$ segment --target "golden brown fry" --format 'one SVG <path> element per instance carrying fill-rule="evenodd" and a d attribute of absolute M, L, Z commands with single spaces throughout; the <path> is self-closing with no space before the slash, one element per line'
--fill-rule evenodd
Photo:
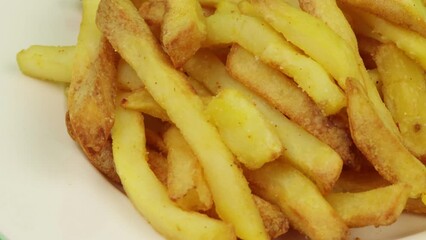
<path fill-rule="evenodd" d="M 256 195 L 253 195 L 254 200 L 259 211 L 266 229 L 271 239 L 274 239 L 284 234 L 288 231 L 289 227 L 289 222 L 285 215 L 282 212 L 278 206 L 272 204 Z"/>
<path fill-rule="evenodd" d="M 401 132 L 403 144 L 418 158 L 426 164 L 426 111 L 426 91 L 425 72 L 418 64 L 408 57 L 394 45 L 388 44 L 379 47 L 374 58 L 380 75 L 382 86 L 382 91 L 385 102 Z"/>
<path fill-rule="evenodd" d="M 340 3 L 343 3 L 353 7 L 359 8 L 372 14 L 377 15 L 389 21 L 402 26 L 410 28 L 412 30 L 417 32 L 425 37 L 426 37 L 426 8 L 422 5 L 421 0 L 407 0 L 403 1 L 399 0 L 336 0 Z"/>
<path fill-rule="evenodd" d="M 151 169 L 161 183 L 165 186 L 167 186 L 167 182 L 168 168 L 167 160 L 161 153 L 151 149 L 148 149 L 147 158 L 148 156 L 148 163 Z M 148 144 L 148 138 L 147 140 L 147 146 Z M 147 132 L 146 135 L 148 135 Z"/>
<path fill-rule="evenodd" d="M 202 11 L 201 7 L 197 0 L 166 0 L 166 11 L 161 29 L 161 39 L 165 50 L 170 57 L 175 67 L 179 68 L 200 48 L 202 43 L 206 38 L 207 33 L 206 32 L 205 20 Z"/>
<path fill-rule="evenodd" d="M 223 63 L 212 53 L 205 50 L 201 50 L 185 64 L 184 68 L 187 73 L 195 79 L 201 82 L 212 92 L 216 94 L 222 89 L 234 89 L 240 92 L 254 103 L 259 111 L 268 119 L 275 128 L 280 139 L 284 147 L 283 156 L 296 167 L 314 181 L 323 193 L 329 192 L 337 179 L 342 168 L 342 161 L 339 155 L 333 149 L 310 134 L 293 122 L 288 119 L 282 114 L 271 106 L 263 99 L 253 93 L 240 83 L 232 78 L 227 72 Z"/>
<path fill-rule="evenodd" d="M 265 22 L 258 18 L 235 13 L 229 14 L 216 13 L 208 17 L 206 22 L 208 36 L 204 46 L 206 46 L 236 43 L 260 58 L 263 61 L 277 68 L 284 73 L 292 77 L 297 84 L 316 102 L 327 115 L 333 114 L 337 112 L 345 106 L 345 101 L 344 94 L 331 78 L 321 65 L 304 55 L 283 38 L 280 34 L 276 32 Z"/>
<path fill-rule="evenodd" d="M 234 158 L 221 140 L 217 131 L 207 120 L 203 113 L 203 107 L 200 98 L 194 94 L 182 74 L 174 69 L 158 45 L 149 28 L 129 0 L 102 0 L 98 12 L 97 22 L 99 27 L 122 57 L 135 69 L 139 77 L 143 80 L 146 87 L 158 104 L 164 108 L 172 121 L 179 129 L 192 148 L 202 165 L 205 177 L 212 193 L 216 209 L 220 217 L 233 225 L 238 237 L 245 239 L 267 239 L 268 237 L 259 213 L 253 201 L 247 182 L 240 170 L 234 162 Z"/>
<path fill-rule="evenodd" d="M 163 22 L 163 18 L 166 11 L 166 0 L 149 0 L 142 3 L 139 9 L 139 12 L 146 22 L 149 25 L 152 32 L 157 39 L 160 39 L 161 31 L 161 26 Z"/>
<path fill-rule="evenodd" d="M 156 102 L 145 88 L 141 88 L 132 92 L 121 92 L 118 97 L 120 105 L 125 108 L 138 111 L 160 119 L 164 121 L 170 121 L 165 110 L 159 106 L 157 102 Z"/>
<path fill-rule="evenodd" d="M 334 187 L 333 192 L 361 192 L 371 190 L 378 188 L 383 187 L 390 185 L 391 184 L 387 181 L 375 171 L 373 170 L 356 171 L 350 170 L 343 170 L 339 178 Z"/>
<path fill-rule="evenodd" d="M 422 193 L 426 192 L 426 167 L 408 151 L 402 144 L 384 125 L 380 120 L 371 104 L 362 87 L 358 82 L 349 79 L 347 85 L 348 109 L 347 107 L 352 136 L 354 141 L 360 150 L 373 165 L 380 174 L 387 180 L 393 183 L 404 183 L 411 187 L 410 192 L 410 197 L 419 197 Z"/>
<path fill-rule="evenodd" d="M 302 232 L 312 239 L 345 239 L 347 232 L 347 227 L 335 211 L 323 197 L 314 184 L 301 173 L 288 164 L 274 161 L 257 170 L 245 173 L 253 187 L 252 188 L 255 193 L 261 197 L 279 206 L 284 213 L 288 218 L 292 227 Z"/>
<path fill-rule="evenodd" d="M 402 212 L 407 202 L 409 190 L 404 184 L 395 184 L 392 185 L 363 192 L 353 193 L 333 193 L 327 196 L 326 199 L 342 218 L 345 223 L 348 227 L 362 227 L 370 225 L 378 226 L 389 225 L 396 221 L 396 220 Z"/>
<path fill-rule="evenodd" d="M 230 225 L 218 220 L 210 218 L 205 215 L 194 212 L 188 212 L 181 209 L 173 202 L 169 199 L 166 189 L 157 178 L 150 168 L 147 161 L 147 153 L 145 147 L 145 141 L 143 117 L 140 113 L 118 107 L 116 111 L 116 120 L 112 132 L 114 161 L 117 167 L 117 172 L 119 175 L 126 193 L 138 210 L 158 232 L 167 238 L 183 240 L 192 239 L 204 240 L 207 239 L 235 239 L 234 234 Z M 133 7 L 132 3 L 129 0 L 128 4 Z"/>
<path fill-rule="evenodd" d="M 250 53 L 238 45 L 233 45 L 228 56 L 227 64 L 227 68 L 231 75 L 250 89 L 267 100 L 270 103 L 293 121 L 298 124 L 310 133 L 332 147 L 342 158 L 347 165 L 353 168 L 359 168 L 355 159 L 352 148 L 354 147 L 349 135 L 344 130 L 337 127 L 327 118 L 309 97 L 288 78 L 277 70 L 271 68 L 257 59 Z"/>
<path fill-rule="evenodd" d="M 75 46 L 61 46 L 63 47 L 33 45 L 27 49 L 20 51 L 17 55 L 17 62 L 21 71 L 28 76 L 44 80 L 70 83 L 72 76 L 72 66 L 75 55 Z"/>
<path fill-rule="evenodd" d="M 426 214 L 426 205 L 422 202 L 423 201 L 419 198 L 415 199 L 408 199 L 405 209 L 405 211 L 412 213 L 421 214 Z"/>

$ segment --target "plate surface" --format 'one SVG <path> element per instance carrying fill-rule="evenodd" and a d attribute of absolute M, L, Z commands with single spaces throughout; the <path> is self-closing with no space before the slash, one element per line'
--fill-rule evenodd
<path fill-rule="evenodd" d="M 147 239 L 151 240 L 162 239 L 133 208 L 124 195 L 107 182 L 90 164 L 67 134 L 64 119 L 66 108 L 64 90 L 64 85 L 30 79 L 19 72 L 15 58 L 18 51 L 33 44 L 48 45 L 71 45 L 76 43 L 80 19 L 80 0 L 17 0 L 3 2 L 0 12 L 0 131 L 0 239 L 4 238 L 12 240 L 40 239 L 47 240 L 101 239 L 106 240 L 119 239 L 134 240 Z M 414 240 L 426 239 L 426 218 L 417 216 L 404 214 L 397 223 L 391 226 L 376 229 L 372 227 L 353 230 L 350 238 L 359 237 L 363 240 L 398 239 L 404 238 Z M 299 238 L 291 234 L 287 239 Z"/>

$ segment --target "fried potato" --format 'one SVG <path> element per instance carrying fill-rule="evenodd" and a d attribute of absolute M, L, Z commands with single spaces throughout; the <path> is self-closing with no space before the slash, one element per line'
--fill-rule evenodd
<path fill-rule="evenodd" d="M 402 1 L 398 0 L 338 0 L 339 3 L 343 3 L 353 7 L 359 8 L 372 14 L 374 14 L 396 24 L 410 29 L 417 32 L 425 37 L 426 37 L 426 9 L 422 4 L 421 0 L 406 0 Z"/>
<path fill-rule="evenodd" d="M 116 78 L 117 84 L 119 89 L 130 91 L 134 91 L 143 88 L 144 86 L 143 82 L 141 81 L 134 70 L 122 59 L 120 59 L 118 63 L 117 70 L 117 80 Z"/>
<path fill-rule="evenodd" d="M 200 48 L 202 43 L 206 38 L 207 33 L 206 32 L 205 20 L 202 11 L 201 7 L 197 0 L 166 0 L 166 11 L 161 29 L 161 39 L 165 50 L 170 57 L 175 67 L 179 68 Z"/>
<path fill-rule="evenodd" d="M 158 232 L 167 238 L 174 239 L 235 239 L 231 226 L 221 221 L 213 219 L 201 214 L 194 212 L 188 212 L 181 209 L 169 199 L 166 189 L 156 177 L 150 168 L 147 161 L 147 153 L 145 147 L 145 142 L 143 118 L 141 114 L 137 112 L 123 109 L 118 107 L 116 111 L 116 120 L 112 132 L 114 161 L 119 175 L 126 193 L 138 210 Z"/>
<path fill-rule="evenodd" d="M 375 39 L 383 43 L 393 43 L 407 54 L 411 58 L 415 60 L 426 70 L 426 38 L 417 33 L 388 22 L 372 14 L 354 9 L 344 8 L 345 13 L 349 14 L 352 18 L 353 22 L 352 26 L 355 32 L 362 35 Z"/>
<path fill-rule="evenodd" d="M 124 92 L 119 94 L 118 99 L 119 97 L 119 102 L 124 108 L 138 111 L 160 119 L 164 121 L 169 121 L 166 111 L 162 108 L 158 104 L 152 97 L 146 89 L 141 88 L 132 92 Z"/>
<path fill-rule="evenodd" d="M 238 237 L 245 239 L 267 239 L 268 237 L 260 216 L 251 196 L 249 187 L 241 171 L 235 163 L 232 155 L 222 141 L 217 131 L 207 120 L 203 113 L 203 108 L 201 100 L 191 89 L 182 74 L 173 68 L 166 56 L 161 50 L 147 25 L 129 0 L 103 0 L 99 7 L 97 19 L 98 26 L 118 52 L 135 70 L 144 83 L 147 89 L 159 105 L 165 109 L 170 119 L 178 128 L 191 147 L 200 162 L 207 182 L 211 191 L 217 212 L 224 221 L 232 224 Z"/>
<path fill-rule="evenodd" d="M 211 208 L 213 203 L 210 191 L 204 179 L 198 160 L 192 151 L 190 147 L 176 127 L 172 126 L 164 133 L 164 141 L 167 147 L 167 160 L 168 166 L 167 183 L 167 187 L 170 198 L 179 202 L 180 199 L 186 198 L 186 201 L 180 202 L 180 205 L 184 205 L 185 209 L 198 211 L 199 210 L 205 211 Z M 190 203 L 187 202 L 191 199 Z"/>
<path fill-rule="evenodd" d="M 408 199 L 405 209 L 405 211 L 412 213 L 421 214 L 426 214 L 426 204 L 421 200 L 423 199 L 418 198 L 416 199 Z"/>
<path fill-rule="evenodd" d="M 17 60 L 20 70 L 25 74 L 31 77 L 44 80 L 69 83 L 71 81 L 73 60 L 75 56 L 75 46 L 62 46 L 60 47 L 48 46 L 32 45 L 28 49 L 22 50 L 17 54 Z"/>
<path fill-rule="evenodd" d="M 281 36 L 260 19 L 240 14 L 220 14 L 216 13 L 208 17 L 206 22 L 207 26 L 207 39 L 205 46 L 236 43 L 260 58 L 264 62 L 276 67 L 281 71 L 293 78 L 296 83 L 316 102 L 327 115 L 336 113 L 345 106 L 345 99 L 343 93 L 333 81 L 325 70 L 316 62 L 302 54 Z"/>
<path fill-rule="evenodd" d="M 263 19 L 267 19 L 269 24 L 276 30 L 284 35 L 287 40 L 301 49 L 308 55 L 323 66 L 334 78 L 342 89 L 346 89 L 345 82 L 347 78 L 353 78 L 361 81 L 363 78 L 359 68 L 358 69 L 357 61 L 353 53 L 353 49 L 338 35 L 322 21 L 302 11 L 292 7 L 284 2 L 279 0 L 252 0 L 250 1 L 261 14 Z"/>
<path fill-rule="evenodd" d="M 293 121 L 302 127 L 316 137 L 332 147 L 342 158 L 347 165 L 354 168 L 359 168 L 359 166 L 352 151 L 353 144 L 348 133 L 337 127 L 326 117 L 312 100 L 288 78 L 278 71 L 257 60 L 256 57 L 238 45 L 233 45 L 228 56 L 227 65 L 227 69 L 234 78 L 242 83 L 257 94 L 261 96 Z"/>
<path fill-rule="evenodd" d="M 352 171 L 354 170 L 343 170 L 339 178 L 334 187 L 333 192 L 350 192 L 354 193 L 358 192 L 362 192 L 384 187 L 391 184 L 387 181 L 374 170 Z"/>
<path fill-rule="evenodd" d="M 349 45 L 353 50 L 358 51 L 358 45 L 356 37 L 351 28 L 344 15 L 340 10 L 335 0 L 299 0 L 299 3 L 302 10 L 320 19 L 327 25 Z"/>
<path fill-rule="evenodd" d="M 258 169 L 266 163 L 274 160 L 280 156 L 283 148 L 274 128 L 270 124 L 256 108 L 254 104 L 237 91 L 230 89 L 224 89 L 211 100 L 206 109 L 206 113 L 217 128 L 224 142 L 240 162 L 249 169 Z"/>
<path fill-rule="evenodd" d="M 209 7 L 216 7 L 219 3 L 223 2 L 223 0 L 198 0 L 202 6 Z M 233 3 L 237 4 L 242 1 L 240 0 L 225 0 L 231 3 Z"/>
<path fill-rule="evenodd" d="M 380 120 L 370 103 L 363 89 L 358 82 L 352 80 L 348 80 L 347 94 L 348 100 L 348 112 L 350 127 L 353 139 L 357 146 L 366 157 L 374 166 L 379 173 L 387 180 L 393 183 L 406 183 L 410 188 L 410 197 L 414 198 L 419 196 L 426 191 L 426 167 L 408 151 L 402 144 L 384 125 Z"/>
<path fill-rule="evenodd" d="M 220 1 L 216 6 L 216 13 L 240 13 L 239 9 L 237 4 L 231 1 Z"/>
<path fill-rule="evenodd" d="M 278 206 L 272 204 L 256 195 L 253 195 L 254 200 L 259 211 L 265 226 L 271 239 L 274 239 L 284 234 L 288 231 L 289 227 L 289 223 L 287 218 L 282 212 Z"/>
<path fill-rule="evenodd" d="M 323 197 L 314 184 L 301 173 L 288 164 L 274 161 L 257 170 L 247 172 L 246 175 L 253 186 L 252 188 L 255 194 L 279 206 L 283 212 L 288 218 L 292 227 L 307 235 L 310 239 L 345 239 L 347 232 L 347 227 L 337 213 Z"/>
<path fill-rule="evenodd" d="M 167 160 L 161 153 L 151 149 L 148 149 L 147 156 L 148 163 L 150 168 L 160 182 L 165 186 L 167 186 L 167 182 L 168 168 Z M 148 138 L 147 133 L 145 133 L 146 137 L 147 144 L 148 146 Z"/>
<path fill-rule="evenodd" d="M 145 22 L 149 25 L 152 32 L 157 39 L 161 39 L 161 27 L 166 9 L 166 0 L 150 0 L 143 2 L 140 7 L 139 10 L 140 15 L 144 18 Z"/>
<path fill-rule="evenodd" d="M 382 91 L 385 102 L 401 132 L 403 143 L 416 157 L 426 163 L 426 133 L 424 128 L 426 127 L 426 91 L 425 72 L 418 64 L 408 57 L 394 45 L 389 44 L 379 47 L 374 58 L 379 72 L 382 85 Z"/>
<path fill-rule="evenodd" d="M 327 200 L 340 216 L 348 227 L 361 227 L 370 225 L 379 226 L 392 224 L 402 212 L 407 202 L 409 190 L 404 184 L 395 184 L 392 185 L 363 192 L 353 193 L 332 193 L 326 197 Z"/>
<path fill-rule="evenodd" d="M 331 148 L 326 144 L 322 142 L 291 121 L 261 98 L 250 91 L 228 74 L 224 65 L 213 53 L 205 50 L 201 50 L 184 65 L 185 71 L 193 78 L 201 82 L 212 92 L 216 94 L 222 89 L 234 89 L 238 91 L 255 104 L 257 108 L 274 127 L 279 137 L 284 148 L 283 155 L 285 159 L 291 163 L 315 182 L 322 192 L 326 192 L 330 191 L 338 177 L 342 168 L 342 161 L 339 155 Z"/>

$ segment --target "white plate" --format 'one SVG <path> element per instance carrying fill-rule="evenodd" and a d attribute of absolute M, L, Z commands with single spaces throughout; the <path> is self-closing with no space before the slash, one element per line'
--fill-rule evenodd
<path fill-rule="evenodd" d="M 108 183 L 88 162 L 67 134 L 64 122 L 65 107 L 64 86 L 31 79 L 19 73 L 15 60 L 16 52 L 33 44 L 56 45 L 73 45 L 76 40 L 80 18 L 80 2 L 76 0 L 22 0 L 8 1 L 2 0 L 0 11 L 0 187 L 0 234 L 11 240 L 41 239 L 48 240 L 100 239 L 105 240 L 120 239 L 133 240 L 148 239 L 153 240 L 162 239 L 133 208 L 124 195 Z M 351 238 L 360 237 L 364 240 L 371 239 L 399 239 L 404 238 L 414 240 L 426 239 L 426 218 L 412 215 L 403 215 L 395 225 L 383 228 L 364 228 L 353 231 Z"/>

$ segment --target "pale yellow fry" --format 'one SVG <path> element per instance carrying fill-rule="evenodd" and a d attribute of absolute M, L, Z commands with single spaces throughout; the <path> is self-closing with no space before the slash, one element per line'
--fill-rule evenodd
<path fill-rule="evenodd" d="M 240 14 L 221 14 L 217 13 L 208 17 L 206 22 L 207 26 L 207 37 L 206 46 L 224 44 L 237 43 L 258 57 L 263 61 L 271 65 L 276 66 L 279 70 L 293 78 L 298 85 L 317 103 L 326 114 L 333 114 L 337 112 L 346 105 L 344 95 L 325 70 L 316 62 L 302 54 L 282 37 L 264 22 L 258 18 L 247 16 Z"/>
<path fill-rule="evenodd" d="M 177 200 L 184 198 L 186 198 L 185 207 L 192 210 L 207 210 L 212 206 L 213 202 L 211 195 L 203 176 L 201 167 L 196 157 L 188 144 L 179 131 L 174 125 L 165 132 L 163 137 L 167 148 L 167 158 L 168 166 L 167 187 L 170 198 Z"/>
<path fill-rule="evenodd" d="M 184 65 L 185 71 L 195 79 L 201 82 L 212 92 L 216 94 L 222 89 L 234 89 L 238 91 L 253 102 L 257 108 L 273 126 L 274 126 L 284 148 L 283 155 L 286 159 L 315 182 L 322 192 L 326 192 L 330 191 L 338 177 L 342 168 L 343 163 L 339 155 L 331 148 L 326 144 L 322 142 L 288 119 L 281 113 L 268 104 L 265 100 L 256 95 L 240 83 L 232 78 L 227 72 L 225 67 L 221 61 L 212 53 L 205 50 L 200 51 Z"/>
<path fill-rule="evenodd" d="M 375 58 L 382 85 L 382 90 L 385 102 L 400 130 L 404 145 L 416 156 L 426 163 L 426 89 L 425 72 L 418 64 L 408 57 L 401 51 L 393 45 L 381 45 L 376 53 Z"/>
<path fill-rule="evenodd" d="M 32 45 L 28 49 L 22 50 L 17 54 L 17 62 L 21 71 L 28 76 L 43 80 L 68 83 L 71 81 L 72 69 L 72 65 L 75 54 L 75 46 L 48 46 Z"/>
<path fill-rule="evenodd" d="M 215 13 L 238 13 L 240 12 L 237 4 L 231 1 L 221 1 L 216 5 L 216 9 Z"/>
<path fill-rule="evenodd" d="M 127 109 L 134 110 L 141 112 L 160 119 L 164 121 L 169 121 L 166 111 L 156 102 L 145 88 L 141 88 L 132 92 L 123 92 L 119 94 L 118 98 L 121 106 Z"/>
<path fill-rule="evenodd" d="M 205 21 L 200 4 L 197 0 L 166 0 L 166 13 L 165 13 L 161 28 L 161 39 L 165 50 L 170 57 L 175 67 L 180 67 L 200 48 L 202 43 L 206 38 L 206 30 Z"/>
<path fill-rule="evenodd" d="M 345 7 L 345 12 L 348 12 L 353 18 L 354 24 L 352 24 L 355 32 L 372 38 L 384 43 L 393 43 L 407 54 L 411 58 L 415 60 L 426 70 L 426 39 L 417 33 L 388 22 L 372 14 L 354 9 L 349 10 Z"/>
<path fill-rule="evenodd" d="M 410 197 L 414 198 L 419 196 L 426 191 L 426 167 L 406 149 L 396 136 L 389 131 L 380 120 L 364 91 L 357 81 L 348 80 L 348 88 L 347 92 L 348 100 L 348 110 L 349 121 L 353 139 L 360 150 L 373 165 L 380 174 L 387 180 L 393 183 L 406 183 L 410 188 Z"/>
<path fill-rule="evenodd" d="M 359 8 L 372 14 L 374 14 L 380 17 L 403 27 L 408 28 L 421 34 L 426 38 L 426 8 L 422 4 L 421 0 L 336 0 L 340 3 L 346 4 L 354 8 Z"/>
<path fill-rule="evenodd" d="M 344 15 L 336 4 L 336 0 L 299 0 L 300 6 L 302 10 L 320 19 L 342 38 L 346 41 L 346 42 L 353 50 L 358 51 L 357 38 L 352 30 L 350 25 L 347 21 Z"/>
<path fill-rule="evenodd" d="M 198 0 L 202 6 L 209 7 L 216 7 L 219 3 L 223 2 L 223 0 Z M 242 1 L 240 0 L 226 0 L 226 1 L 237 4 Z"/>
<path fill-rule="evenodd" d="M 195 212 L 188 212 L 181 209 L 174 204 L 169 198 L 166 189 L 156 177 L 150 168 L 147 162 L 147 152 L 145 148 L 145 140 L 143 118 L 141 114 L 137 112 L 123 109 L 118 107 L 116 111 L 116 121 L 112 131 L 114 160 L 117 171 L 127 195 L 137 209 L 160 234 L 170 239 L 179 239 L 184 240 L 193 239 L 197 239 L 201 240 L 210 239 L 220 240 L 225 239 L 234 239 L 233 235 L 232 228 L 225 223 Z"/>
<path fill-rule="evenodd" d="M 283 34 L 287 40 L 301 49 L 308 55 L 323 66 L 334 78 L 342 89 L 346 88 L 345 84 L 347 78 L 351 78 L 362 81 L 363 77 L 358 67 L 356 58 L 351 47 L 346 42 L 321 20 L 312 16 L 309 14 L 293 7 L 280 0 L 252 0 L 250 1 L 263 17 L 274 29 Z"/>
<path fill-rule="evenodd" d="M 325 240 L 336 239 L 345 239 L 347 232 L 347 228 L 343 221 L 325 199 L 313 183 L 297 170 L 288 164 L 274 161 L 257 170 L 248 172 L 246 175 L 253 186 L 253 191 L 263 198 L 279 206 L 284 213 L 288 218 L 292 226 L 312 239 Z"/>
<path fill-rule="evenodd" d="M 139 78 L 133 68 L 122 59 L 120 59 L 120 60 L 117 67 L 117 79 L 118 87 L 123 90 L 125 90 L 134 91 L 144 87 L 143 83 Z"/>
<path fill-rule="evenodd" d="M 258 169 L 266 163 L 274 160 L 281 155 L 282 149 L 282 145 L 273 127 L 256 108 L 254 104 L 237 90 L 229 89 L 224 89 L 211 100 L 206 109 L 206 113 L 218 129 L 222 138 L 225 143 L 243 165 L 250 169 Z"/>
<path fill-rule="evenodd" d="M 395 184 L 389 186 L 378 188 L 364 192 L 352 193 L 332 193 L 326 197 L 327 200 L 340 216 L 348 227 L 362 227 L 370 225 L 373 225 L 377 227 L 391 224 L 395 222 L 404 209 L 408 198 L 408 188 L 403 184 Z"/>
<path fill-rule="evenodd" d="M 234 225 L 238 237 L 245 239 L 267 239 L 268 237 L 263 225 L 260 215 L 253 201 L 248 184 L 241 171 L 235 163 L 232 154 L 223 143 L 218 132 L 207 120 L 203 113 L 203 107 L 200 99 L 191 89 L 185 81 L 185 77 L 171 66 L 166 56 L 161 50 L 145 22 L 139 15 L 137 11 L 129 0 L 103 0 L 100 5 L 98 13 L 98 26 L 108 38 L 117 51 L 135 70 L 144 83 L 147 89 L 159 105 L 163 107 L 172 121 L 179 129 L 184 137 L 188 142 L 198 158 L 203 169 L 206 180 L 211 190 L 217 213 L 225 221 Z"/>

